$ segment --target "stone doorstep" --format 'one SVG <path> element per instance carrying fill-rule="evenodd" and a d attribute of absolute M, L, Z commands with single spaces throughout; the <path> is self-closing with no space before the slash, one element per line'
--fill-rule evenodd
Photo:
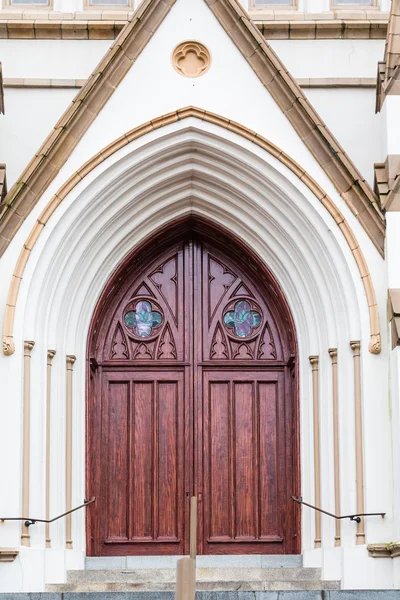
<path fill-rule="evenodd" d="M 265 569 L 253 568 L 198 568 L 195 573 L 198 581 L 210 582 L 214 581 L 263 582 L 286 581 L 290 582 L 305 581 L 319 581 L 321 577 L 321 569 L 317 568 L 269 568 Z M 67 584 L 127 583 L 162 583 L 175 582 L 176 576 L 176 569 L 140 569 L 128 570 L 75 570 L 67 572 Z"/>
<path fill-rule="evenodd" d="M 302 555 L 199 555 L 197 558 L 197 567 L 200 568 L 272 568 L 298 568 L 303 566 L 303 559 Z M 183 556 L 139 556 L 117 557 L 86 557 L 85 562 L 85 570 L 91 570 L 139 569 L 176 569 L 176 561 Z"/>
<path fill-rule="evenodd" d="M 251 592 L 241 591 L 197 591 L 195 600 L 399 600 L 400 595 L 399 590 L 338 590 L 324 591 L 255 591 Z M 97 593 L 92 596 L 85 593 L 14 593 L 0 593 L 0 600 L 126 600 L 174 600 L 175 596 L 174 592 L 129 592 Z"/>

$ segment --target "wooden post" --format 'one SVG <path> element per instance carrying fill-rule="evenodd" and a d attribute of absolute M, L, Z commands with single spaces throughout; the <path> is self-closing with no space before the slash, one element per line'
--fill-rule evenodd
<path fill-rule="evenodd" d="M 190 514 L 190 558 L 196 562 L 197 548 L 197 497 L 191 497 Z"/>
<path fill-rule="evenodd" d="M 195 600 L 196 583 L 195 568 L 195 561 L 189 557 L 185 557 L 177 560 L 177 568 L 176 589 L 175 600 Z"/>

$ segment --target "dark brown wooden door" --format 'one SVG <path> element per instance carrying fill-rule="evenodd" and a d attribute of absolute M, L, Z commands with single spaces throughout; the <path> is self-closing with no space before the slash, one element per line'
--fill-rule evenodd
<path fill-rule="evenodd" d="M 88 391 L 88 495 L 98 497 L 88 519 L 88 555 L 185 554 L 189 546 L 189 502 L 193 493 L 199 500 L 198 552 L 203 554 L 290 553 L 299 552 L 298 521 L 290 496 L 298 491 L 297 421 L 293 327 L 285 303 L 272 280 L 236 246 L 227 247 L 221 234 L 211 245 L 207 236 L 193 230 L 180 235 L 180 242 L 165 237 L 127 261 L 105 291 L 95 314 L 89 344 L 90 373 Z"/>

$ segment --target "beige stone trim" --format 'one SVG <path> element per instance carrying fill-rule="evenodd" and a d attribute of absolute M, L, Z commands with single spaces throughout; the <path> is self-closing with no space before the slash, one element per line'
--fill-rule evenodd
<path fill-rule="evenodd" d="M 362 413 L 361 373 L 360 349 L 361 345 L 359 341 L 351 341 L 350 345 L 353 351 L 354 363 L 354 391 L 355 413 L 356 471 L 357 514 L 361 514 L 365 512 L 364 507 L 364 483 L 363 460 L 363 436 Z M 361 522 L 357 524 L 356 545 L 363 545 L 365 542 L 365 531 L 364 518 L 361 516 Z"/>
<path fill-rule="evenodd" d="M 297 78 L 296 81 L 301 88 L 376 88 L 376 78 L 364 78 Z"/>
<path fill-rule="evenodd" d="M 67 355 L 66 360 L 66 513 L 72 509 L 72 435 L 73 437 L 72 422 L 73 392 L 72 384 L 73 366 L 76 360 L 76 357 L 72 355 Z M 72 515 L 70 514 L 66 516 L 66 549 L 73 549 L 72 532 Z"/>
<path fill-rule="evenodd" d="M 90 172 L 108 157 L 134 140 L 153 130 L 186 118 L 194 117 L 232 131 L 251 141 L 271 154 L 292 171 L 312 192 L 327 210 L 332 217 L 344 236 L 358 267 L 366 296 L 369 310 L 370 324 L 370 339 L 369 352 L 379 354 L 381 350 L 381 342 L 379 316 L 374 287 L 364 256 L 348 222 L 332 200 L 312 177 L 295 161 L 279 148 L 255 132 L 235 122 L 210 112 L 194 107 L 187 107 L 152 120 L 130 131 L 113 142 L 89 160 L 74 174 L 67 181 L 50 200 L 40 215 L 22 249 L 15 268 L 9 289 L 3 328 L 3 346 L 4 354 L 9 355 L 14 353 L 13 331 L 15 310 L 21 280 L 31 251 L 47 222 L 69 192 Z"/>
<path fill-rule="evenodd" d="M 400 289 L 389 289 L 388 294 L 388 315 L 391 327 L 391 333 L 392 349 L 400 345 Z"/>
<path fill-rule="evenodd" d="M 172 53 L 171 60 L 174 69 L 181 75 L 191 78 L 196 78 L 205 74 L 211 66 L 211 56 L 207 47 L 200 42 L 194 41 L 185 41 L 176 46 Z"/>
<path fill-rule="evenodd" d="M 319 409 L 319 356 L 310 356 L 309 360 L 312 366 L 313 407 L 313 430 L 314 452 L 314 501 L 317 508 L 321 508 L 321 468 L 320 445 L 320 432 Z M 319 511 L 315 511 L 315 535 L 314 548 L 321 548 L 321 514 Z"/>
<path fill-rule="evenodd" d="M 387 32 L 387 19 L 361 19 L 360 14 L 357 20 L 345 19 L 332 19 L 316 18 L 311 20 L 308 14 L 294 12 L 293 14 L 287 14 L 285 19 L 271 18 L 260 21 L 251 18 L 266 40 L 287 39 L 299 40 L 310 39 L 385 39 Z"/>
<path fill-rule="evenodd" d="M 340 490 L 340 456 L 339 433 L 339 415 L 338 392 L 338 373 L 337 350 L 332 348 L 328 350 L 332 361 L 332 392 L 333 414 L 333 433 L 334 455 L 334 482 L 335 504 L 335 515 L 341 515 Z M 339 547 L 341 544 L 341 522 L 337 519 L 335 522 L 335 547 Z"/>
<path fill-rule="evenodd" d="M 272 50 L 237 0 L 204 0 L 292 125 L 367 233 L 383 257 L 385 226 L 378 200 L 365 180 L 316 112 L 307 98 Z M 2 254 L 28 214 L 66 161 L 81 138 L 128 71 L 176 0 L 145 0 L 126 26 L 44 143 L 5 198 L 4 206 L 0 212 L 0 255 Z"/>
<path fill-rule="evenodd" d="M 376 111 L 379 112 L 383 105 L 386 95 L 391 94 L 398 95 L 400 91 L 400 0 L 392 0 L 387 31 L 384 57 L 382 62 L 378 63 L 377 86 L 377 92 Z"/>
<path fill-rule="evenodd" d="M 388 544 L 383 543 L 369 544 L 367 547 L 369 554 L 372 558 L 395 558 L 400 556 L 400 542 L 395 542 L 393 543 L 386 543 Z"/>
<path fill-rule="evenodd" d="M 387 212 L 400 212 L 400 155 L 391 154 L 386 157 L 386 161 L 383 163 L 375 163 L 374 168 L 374 183 L 375 191 L 379 197 L 381 205 L 385 210 Z"/>
<path fill-rule="evenodd" d="M 287 70 L 259 32 L 237 0 L 205 0 L 220 23 L 252 68 L 262 83 L 267 89 L 309 150 L 325 172 L 341 196 L 367 233 L 379 252 L 383 255 L 384 249 L 384 220 L 376 197 L 368 184 L 320 117 Z"/>
<path fill-rule="evenodd" d="M 22 515 L 29 518 L 30 498 L 30 409 L 30 400 L 31 386 L 30 382 L 31 352 L 35 344 L 33 341 L 24 341 L 24 375 L 23 398 L 23 419 L 22 442 Z M 24 522 L 22 522 L 21 543 L 22 546 L 30 546 L 30 538 L 29 527 L 26 527 Z"/>
<path fill-rule="evenodd" d="M 267 40 L 275 39 L 386 39 L 388 26 L 387 19 L 374 19 L 344 20 L 317 18 L 309 21 L 307 13 L 289 12 L 283 15 L 268 15 L 267 19 L 259 21 L 257 15 L 251 19 Z M 105 20 L 99 16 L 96 20 L 90 19 L 88 13 L 84 14 L 86 20 L 78 19 L 68 19 L 58 20 L 41 18 L 37 20 L 13 19 L 4 20 L 0 11 L 0 39 L 64 39 L 95 40 L 104 39 L 115 40 L 128 21 L 125 17 L 119 21 L 113 14 L 113 20 Z"/>
<path fill-rule="evenodd" d="M 2 64 L 0 61 L 0 113 L 3 114 L 5 113 L 4 100 L 4 81 L 2 71 Z"/>
<path fill-rule="evenodd" d="M 50 476 L 51 442 L 51 375 L 52 361 L 56 353 L 56 350 L 48 350 L 47 355 L 47 375 L 46 398 L 46 520 L 50 520 L 50 489 L 51 485 Z M 51 548 L 50 528 L 50 524 L 46 523 L 45 531 L 46 543 L 46 548 Z"/>
<path fill-rule="evenodd" d="M 133 19 L 125 27 L 56 125 L 7 196 L 0 212 L 0 255 L 2 254 L 28 214 L 69 157 L 86 131 L 115 90 L 173 5 L 176 0 L 143 0 Z M 70 23 L 68 27 L 70 31 L 78 27 L 80 23 Z"/>
<path fill-rule="evenodd" d="M 14 548 L 13 549 L 9 548 L 0 548 L 0 563 L 3 562 L 13 562 L 18 555 L 19 554 L 19 550 Z"/>
<path fill-rule="evenodd" d="M 55 88 L 60 89 L 81 88 L 86 83 L 86 79 L 55 79 L 33 78 L 4 78 L 4 88 Z"/>
<path fill-rule="evenodd" d="M 54 89 L 79 89 L 86 83 L 86 79 L 59 79 L 25 78 L 4 78 L 4 88 Z M 376 88 L 376 78 L 297 78 L 296 81 L 301 88 Z"/>

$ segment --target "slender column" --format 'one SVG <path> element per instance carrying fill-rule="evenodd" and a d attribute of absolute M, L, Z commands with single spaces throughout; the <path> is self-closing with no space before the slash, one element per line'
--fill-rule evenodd
<path fill-rule="evenodd" d="M 313 396 L 313 418 L 314 440 L 314 474 L 315 496 L 315 504 L 319 509 L 321 506 L 321 476 L 320 453 L 320 434 L 319 411 L 319 373 L 318 369 L 319 363 L 319 356 L 310 356 L 309 359 L 312 366 Z M 321 548 L 321 513 L 315 510 L 315 540 L 314 544 L 315 548 Z"/>
<path fill-rule="evenodd" d="M 363 436 L 362 413 L 361 380 L 360 341 L 351 341 L 350 345 L 353 351 L 354 365 L 354 392 L 355 414 L 356 470 L 357 513 L 364 513 L 364 484 L 363 461 Z M 361 522 L 357 524 L 356 544 L 361 545 L 365 543 L 365 532 L 364 519 L 361 517 Z"/>
<path fill-rule="evenodd" d="M 52 360 L 56 352 L 53 350 L 49 350 L 47 354 L 47 379 L 46 402 L 46 520 L 50 520 L 50 461 L 51 439 L 51 374 Z M 46 548 L 51 548 L 50 529 L 50 524 L 46 523 L 45 531 L 46 543 Z"/>
<path fill-rule="evenodd" d="M 72 380 L 73 364 L 75 363 L 76 357 L 72 355 L 67 355 L 66 360 L 66 512 L 72 509 Z M 70 513 L 66 518 L 66 549 L 72 549 L 72 516 Z"/>
<path fill-rule="evenodd" d="M 333 407 L 333 432 L 334 454 L 334 482 L 335 504 L 335 514 L 340 516 L 340 465 L 339 458 L 340 454 L 339 445 L 339 418 L 338 395 L 338 379 L 337 356 L 337 349 L 328 349 L 332 360 L 332 385 Z M 341 545 L 341 526 L 339 520 L 335 520 L 335 546 L 337 547 Z"/>
<path fill-rule="evenodd" d="M 32 341 L 24 341 L 24 376 L 23 399 L 23 428 L 22 451 L 22 517 L 30 518 L 29 510 L 30 498 L 29 488 L 30 484 L 30 386 L 30 370 L 31 352 L 35 343 Z M 24 521 L 22 523 L 21 546 L 30 546 L 30 537 L 29 528 L 25 526 Z"/>

